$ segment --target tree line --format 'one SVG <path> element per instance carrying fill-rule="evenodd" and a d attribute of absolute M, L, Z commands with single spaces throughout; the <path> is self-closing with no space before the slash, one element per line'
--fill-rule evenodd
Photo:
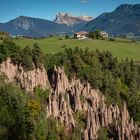
<path fill-rule="evenodd" d="M 140 66 L 135 64 L 133 60 L 129 60 L 127 57 L 126 59 L 119 62 L 109 51 L 103 52 L 98 51 L 100 50 L 92 51 L 88 49 L 83 50 L 78 47 L 74 48 L 76 49 L 67 49 L 62 53 L 54 54 L 50 54 L 46 55 L 45 62 L 46 69 L 53 68 L 54 65 L 63 66 L 69 78 L 70 79 L 71 79 L 73 75 L 80 79 L 84 82 L 89 82 L 93 88 L 98 89 L 106 96 L 108 105 L 109 104 L 118 104 L 121 108 L 123 100 L 124 101 L 126 101 L 130 115 L 134 118 L 135 121 L 139 123 L 140 121 L 140 107 L 139 109 L 140 101 Z"/>

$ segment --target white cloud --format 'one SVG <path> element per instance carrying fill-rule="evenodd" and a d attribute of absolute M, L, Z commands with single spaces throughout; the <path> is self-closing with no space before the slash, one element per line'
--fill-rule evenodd
<path fill-rule="evenodd" d="M 80 0 L 81 3 L 87 3 L 89 1 L 87 0 Z"/>

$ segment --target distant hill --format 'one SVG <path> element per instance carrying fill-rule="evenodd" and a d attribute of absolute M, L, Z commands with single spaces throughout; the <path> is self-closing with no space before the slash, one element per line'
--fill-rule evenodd
<path fill-rule="evenodd" d="M 81 28 L 94 18 L 87 16 L 74 16 L 67 13 L 59 13 L 58 15 L 57 13 L 55 20 L 54 21 L 55 23 L 64 24 L 71 28 L 74 32 L 75 31 Z"/>
<path fill-rule="evenodd" d="M 71 29 L 68 26 L 56 23 L 52 21 L 37 18 L 33 18 L 24 16 L 20 16 L 6 23 L 0 23 L 0 31 L 4 31 L 8 32 L 12 35 L 22 35 L 26 36 L 37 37 L 53 35 L 64 34 L 71 33 Z"/>
<path fill-rule="evenodd" d="M 95 19 L 86 24 L 81 30 L 90 31 L 92 31 L 96 29 L 99 29 L 107 31 L 110 35 L 119 35 L 127 33 L 133 33 L 137 34 L 140 33 L 140 4 L 125 4 L 121 5 L 112 12 L 110 13 L 104 13 Z"/>

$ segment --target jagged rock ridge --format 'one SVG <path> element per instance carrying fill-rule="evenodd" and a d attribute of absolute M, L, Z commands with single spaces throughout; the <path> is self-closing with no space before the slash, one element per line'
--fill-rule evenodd
<path fill-rule="evenodd" d="M 93 19 L 92 17 L 86 16 L 73 16 L 67 13 L 59 13 L 56 15 L 56 19 L 53 21 L 56 23 L 63 24 L 67 25 L 67 26 L 72 28 L 73 30 L 77 30 L 84 26 L 84 25 Z"/>
<path fill-rule="evenodd" d="M 56 19 L 54 21 L 57 23 L 62 24 L 66 24 L 68 26 L 73 26 L 73 24 L 78 23 L 82 21 L 87 21 L 87 22 L 92 20 L 94 18 L 87 16 L 73 16 L 67 13 L 59 13 L 56 15 Z"/>
<path fill-rule="evenodd" d="M 8 60 L 4 62 L 0 65 L 0 72 L 4 72 L 11 81 L 15 81 L 16 78 L 18 83 L 20 83 L 22 87 L 24 87 L 26 91 L 31 91 L 35 86 L 40 85 L 43 89 L 48 88 L 46 82 L 49 81 L 51 86 L 50 90 L 49 101 L 48 105 L 46 107 L 47 116 L 53 116 L 57 119 L 64 123 L 65 127 L 68 131 L 76 126 L 76 121 L 74 118 L 74 114 L 79 111 L 82 111 L 86 116 L 86 123 L 85 128 L 83 131 L 85 137 L 84 140 L 93 140 L 97 139 L 98 135 L 98 130 L 102 127 L 110 128 L 112 125 L 114 132 L 110 138 L 110 140 L 140 140 L 140 129 L 130 116 L 126 107 L 126 105 L 124 102 L 121 110 L 117 105 L 112 105 L 106 106 L 106 98 L 101 94 L 99 90 L 92 89 L 89 83 L 81 83 L 80 80 L 73 77 L 70 83 L 65 73 L 63 68 L 58 67 L 54 67 L 54 70 L 47 76 L 45 69 L 41 70 L 40 69 L 27 72 L 23 71 L 22 67 L 12 64 L 10 59 L 6 59 Z M 79 97 L 83 97 L 84 101 Z"/>

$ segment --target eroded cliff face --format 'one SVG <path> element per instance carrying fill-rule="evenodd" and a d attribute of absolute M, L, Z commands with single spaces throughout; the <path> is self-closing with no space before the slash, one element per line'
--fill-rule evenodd
<path fill-rule="evenodd" d="M 29 71 L 25 71 L 22 66 L 15 65 L 12 63 L 10 58 L 9 58 L 1 64 L 0 65 L 0 72 L 5 74 L 8 78 L 10 81 L 14 81 L 18 83 L 22 89 L 23 89 L 27 92 L 31 92 L 32 93 L 34 89 L 34 87 L 39 86 L 43 89 L 46 89 L 47 87 L 47 79 L 48 81 L 47 75 L 45 69 L 46 68 L 36 69 Z"/>
<path fill-rule="evenodd" d="M 89 83 L 82 84 L 79 79 L 73 78 L 70 83 L 63 69 L 64 68 L 56 68 L 55 66 L 50 82 L 52 87 L 52 91 L 49 98 L 49 104 L 47 107 L 47 112 L 48 116 L 51 115 L 58 119 L 63 123 L 65 124 L 66 128 L 70 128 L 75 127 L 76 123 L 75 119 L 74 118 L 74 113 L 78 111 L 80 111 L 86 115 L 86 124 L 84 132 L 85 138 L 83 139 L 88 140 L 93 140 L 97 139 L 98 135 L 98 130 L 102 127 L 106 127 L 110 129 L 111 130 L 110 135 L 112 135 L 113 136 L 109 139 L 116 140 L 140 140 L 140 129 L 134 122 L 132 118 L 130 118 L 127 108 L 125 103 L 123 103 L 123 106 L 121 110 L 117 105 L 113 105 L 107 106 L 106 103 L 106 99 L 100 92 L 100 91 L 92 89 Z M 81 101 L 81 97 L 83 98 Z"/>
<path fill-rule="evenodd" d="M 65 128 L 69 131 L 74 128 L 77 124 L 74 115 L 77 112 L 81 112 L 86 115 L 85 127 L 83 130 L 85 140 L 94 140 L 98 138 L 98 130 L 102 127 L 108 128 L 110 131 L 110 140 L 140 140 L 140 129 L 137 125 L 129 115 L 127 108 L 125 103 L 123 103 L 123 107 L 120 109 L 117 105 L 113 105 L 107 106 L 106 103 L 106 98 L 101 94 L 99 90 L 95 90 L 87 83 L 82 83 L 74 77 L 70 82 L 65 73 L 63 68 L 58 67 L 54 67 L 54 70 L 47 76 L 46 72 L 44 68 L 25 72 L 21 66 L 13 65 L 10 59 L 6 59 L 8 60 L 0 64 L 0 71 L 6 74 L 10 81 L 15 81 L 19 83 L 21 87 L 25 89 L 28 92 L 33 92 L 34 87 L 40 85 L 44 89 L 48 88 L 47 82 L 50 81 L 50 92 L 48 105 L 46 107 L 47 117 L 53 116 L 57 119 L 64 124 Z"/>

